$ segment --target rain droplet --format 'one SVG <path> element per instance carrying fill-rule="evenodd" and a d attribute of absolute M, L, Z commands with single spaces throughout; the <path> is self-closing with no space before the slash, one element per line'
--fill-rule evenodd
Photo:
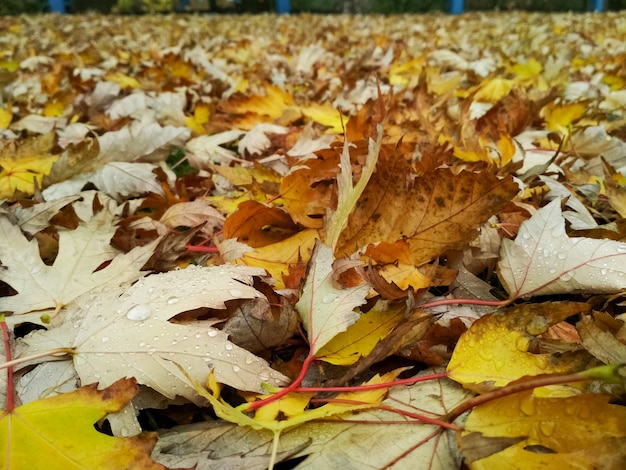
<path fill-rule="evenodd" d="M 618 246 L 616 250 L 619 253 L 626 253 L 626 245 L 624 244 L 622 244 Z"/>
<path fill-rule="evenodd" d="M 252 357 L 248 356 L 246 356 L 245 361 L 246 364 L 249 365 L 253 363 L 254 361 Z"/>
<path fill-rule="evenodd" d="M 570 280 L 574 277 L 574 271 L 569 271 L 562 274 L 559 279 L 562 281 L 566 282 Z"/>
<path fill-rule="evenodd" d="M 216 337 L 218 333 L 217 330 L 213 329 L 212 329 L 207 332 L 207 333 L 209 337 Z"/>
<path fill-rule="evenodd" d="M 331 293 L 327 293 L 322 299 L 322 303 L 327 304 L 329 304 L 335 302 L 339 299 L 339 296 L 337 294 Z"/>
<path fill-rule="evenodd" d="M 530 416 L 534 415 L 536 410 L 535 407 L 534 397 L 530 395 L 522 399 L 520 403 L 520 409 L 525 415 Z"/>
<path fill-rule="evenodd" d="M 233 344 L 229 342 L 226 342 L 224 346 L 225 349 L 229 351 L 233 349 Z"/>
<path fill-rule="evenodd" d="M 527 240 L 531 238 L 531 234 L 530 233 L 525 231 L 525 232 L 522 233 L 522 238 Z"/>
<path fill-rule="evenodd" d="M 604 268 L 602 269 L 600 270 L 602 271 L 600 271 L 602 275 L 606 275 L 608 274 L 608 270 Z"/>
<path fill-rule="evenodd" d="M 567 257 L 567 253 L 565 252 L 558 252 L 557 255 L 558 258 L 562 260 L 566 259 Z"/>
<path fill-rule="evenodd" d="M 105 343 L 109 341 L 110 339 L 111 338 L 104 336 L 106 337 L 102 337 L 101 339 L 102 343 Z"/>
<path fill-rule="evenodd" d="M 146 342 L 143 341 L 139 343 L 139 347 L 143 348 L 144 347 L 146 346 Z"/>
<path fill-rule="evenodd" d="M 169 298 L 168 298 L 166 302 L 169 305 L 173 305 L 178 303 L 180 298 L 173 296 Z"/>
<path fill-rule="evenodd" d="M 138 304 L 129 309 L 126 315 L 128 319 L 135 321 L 142 321 L 147 319 L 151 316 L 152 312 L 150 306 L 147 304 Z"/>
<path fill-rule="evenodd" d="M 229 292 L 231 296 L 236 297 L 240 297 L 244 294 L 243 293 L 241 290 L 237 289 L 229 289 Z"/>
<path fill-rule="evenodd" d="M 553 435 L 556 427 L 556 423 L 552 421 L 542 421 L 539 423 L 539 427 L 541 431 L 545 436 L 549 437 Z"/>
<path fill-rule="evenodd" d="M 235 373 L 239 372 L 241 370 L 240 366 L 236 365 L 233 365 L 232 368 Z"/>

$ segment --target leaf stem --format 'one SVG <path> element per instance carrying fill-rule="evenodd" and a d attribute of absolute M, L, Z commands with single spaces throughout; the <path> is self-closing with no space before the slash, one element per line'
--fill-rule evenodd
<path fill-rule="evenodd" d="M 533 377 L 525 377 L 501 388 L 476 396 L 461 403 L 443 417 L 447 421 L 452 422 L 464 413 L 478 406 L 497 399 L 517 393 L 545 386 L 564 384 L 592 380 L 583 370 L 583 372 L 554 374 L 544 374 Z"/>
<path fill-rule="evenodd" d="M 429 302 L 422 304 L 416 306 L 422 308 L 427 308 L 439 306 L 444 305 L 453 305 L 457 304 L 476 305 L 487 306 L 500 307 L 508 305 L 512 300 L 510 299 L 499 301 L 495 301 L 476 299 L 472 299 L 457 298 L 453 299 L 446 299 Z"/>
<path fill-rule="evenodd" d="M 15 392 L 13 378 L 13 367 L 9 366 L 7 369 L 7 380 L 6 403 L 5 408 L 6 412 L 12 412 L 15 407 L 15 399 L 14 401 Z M 10 363 L 12 360 L 12 355 L 10 345 L 8 330 L 4 315 L 0 315 L 0 327 L 2 331 L 2 335 L 4 347 L 5 357 Z"/>
<path fill-rule="evenodd" d="M 441 372 L 439 373 L 405 379 L 393 380 L 395 381 L 375 384 L 368 384 L 356 386 L 334 387 L 298 387 L 295 391 L 304 393 L 311 392 L 319 393 L 328 392 L 357 392 L 369 390 L 374 390 L 384 388 L 388 388 L 399 385 L 407 385 L 430 380 L 435 380 L 448 377 L 447 372 Z"/>
<path fill-rule="evenodd" d="M 0 369 L 6 368 L 11 369 L 16 365 L 44 357 L 49 356 L 54 356 L 62 354 L 74 354 L 74 350 L 71 348 L 59 348 L 35 354 L 28 356 L 21 357 L 13 360 L 10 360 L 0 365 Z M 5 352 L 7 346 L 5 342 Z"/>

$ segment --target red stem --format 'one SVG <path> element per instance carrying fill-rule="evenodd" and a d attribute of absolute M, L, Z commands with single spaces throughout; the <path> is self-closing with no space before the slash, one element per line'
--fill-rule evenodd
<path fill-rule="evenodd" d="M 398 385 L 407 385 L 430 380 L 434 380 L 442 378 L 447 378 L 448 374 L 445 372 L 441 372 L 435 374 L 424 376 L 398 380 L 376 384 L 368 384 L 357 386 L 335 387 L 298 387 L 295 391 L 304 393 L 311 392 L 320 393 L 327 392 L 357 392 L 369 390 L 374 390 L 384 388 L 389 388 Z"/>

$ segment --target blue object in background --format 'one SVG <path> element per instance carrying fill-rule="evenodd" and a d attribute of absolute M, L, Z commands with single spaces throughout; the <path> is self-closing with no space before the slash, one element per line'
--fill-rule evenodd
<path fill-rule="evenodd" d="M 50 11 L 54 13 L 65 14 L 66 12 L 66 4 L 65 0 L 48 0 Z"/>
<path fill-rule="evenodd" d="M 449 7 L 449 11 L 450 13 L 455 15 L 462 14 L 464 10 L 464 0 L 450 0 Z"/>
<path fill-rule="evenodd" d="M 291 10 L 290 0 L 276 0 L 276 10 L 278 14 L 288 14 L 292 11 Z"/>
<path fill-rule="evenodd" d="M 590 0 L 589 4 L 589 9 L 593 11 L 599 12 L 603 12 L 604 10 L 604 0 Z"/>

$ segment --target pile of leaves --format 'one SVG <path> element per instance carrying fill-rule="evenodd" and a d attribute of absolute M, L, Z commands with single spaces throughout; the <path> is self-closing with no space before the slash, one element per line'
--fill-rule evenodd
<path fill-rule="evenodd" d="M 51 16 L 0 18 L 0 307 L 4 346 L 0 393 L 5 409 L 0 420 L 1 468 L 268 468 L 281 461 L 293 468 L 459 468 L 571 468 L 624 468 L 626 460 L 625 394 L 626 320 L 626 24 L 620 15 L 540 15 L 517 13 L 408 17 L 349 17 Z"/>

